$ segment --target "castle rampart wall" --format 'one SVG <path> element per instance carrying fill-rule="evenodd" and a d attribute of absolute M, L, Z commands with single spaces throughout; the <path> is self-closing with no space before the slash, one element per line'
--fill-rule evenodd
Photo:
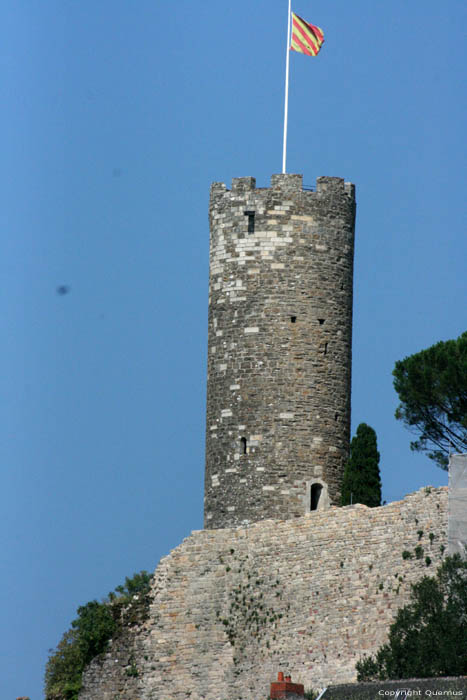
<path fill-rule="evenodd" d="M 292 674 L 295 683 L 303 683 L 306 689 L 356 680 L 355 663 L 363 654 L 373 653 L 387 639 L 388 629 L 399 607 L 408 602 L 411 584 L 436 570 L 447 544 L 447 488 L 426 488 L 407 496 L 404 500 L 373 509 L 360 505 L 316 511 L 300 518 L 281 521 L 264 520 L 245 528 L 195 531 L 161 561 L 155 573 L 152 604 L 149 619 L 113 643 L 108 653 L 93 662 L 85 674 L 80 700 L 114 700 L 117 696 L 132 700 L 253 700 L 264 698 L 279 669 Z M 405 550 L 412 558 L 402 558 Z"/>

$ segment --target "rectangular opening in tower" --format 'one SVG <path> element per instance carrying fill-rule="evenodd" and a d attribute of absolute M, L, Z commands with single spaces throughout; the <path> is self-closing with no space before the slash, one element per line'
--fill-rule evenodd
<path fill-rule="evenodd" d="M 253 211 L 246 211 L 244 212 L 245 216 L 248 216 L 248 233 L 250 234 L 254 233 L 255 221 L 255 212 Z"/>

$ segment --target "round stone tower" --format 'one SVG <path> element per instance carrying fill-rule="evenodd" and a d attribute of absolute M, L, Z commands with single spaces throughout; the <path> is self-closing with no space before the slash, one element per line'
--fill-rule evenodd
<path fill-rule="evenodd" d="M 339 504 L 344 464 L 348 455 L 350 422 L 351 356 L 355 187 L 339 178 L 323 177 L 317 179 L 316 191 L 303 190 L 301 174 L 272 175 L 271 188 L 256 189 L 254 177 L 233 179 L 231 191 L 222 183 L 212 184 L 210 204 L 210 276 L 205 499 L 205 528 L 230 527 L 267 518 L 281 519 L 300 516 L 309 511 Z"/>

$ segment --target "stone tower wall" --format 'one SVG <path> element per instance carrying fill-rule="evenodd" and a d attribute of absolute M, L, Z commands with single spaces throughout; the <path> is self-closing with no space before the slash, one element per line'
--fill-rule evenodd
<path fill-rule="evenodd" d="M 295 682 L 314 689 L 356 680 L 355 662 L 365 654 L 373 654 L 387 639 L 389 627 L 398 609 L 409 601 L 411 585 L 426 575 L 433 575 L 447 550 L 447 488 L 426 488 L 407 496 L 404 500 L 373 509 L 360 505 L 316 511 L 303 517 L 281 521 L 265 520 L 245 528 L 205 530 L 194 532 L 158 564 L 154 577 L 150 615 L 141 625 L 128 627 L 123 637 L 114 640 L 108 652 L 93 661 L 85 672 L 80 700 L 203 700 L 258 700 L 265 697 L 279 669 L 291 674 Z"/>
<path fill-rule="evenodd" d="M 312 507 L 311 495 L 313 483 L 320 493 L 318 509 L 339 503 L 343 466 L 348 454 L 350 422 L 351 347 L 355 197 L 354 186 L 338 178 L 318 178 L 316 192 L 302 190 L 302 175 L 272 175 L 271 189 L 256 189 L 254 177 L 234 179 L 230 191 L 221 183 L 212 184 L 210 207 L 210 272 L 205 500 L 205 528 L 223 528 L 268 518 L 288 518 L 302 515 Z"/>

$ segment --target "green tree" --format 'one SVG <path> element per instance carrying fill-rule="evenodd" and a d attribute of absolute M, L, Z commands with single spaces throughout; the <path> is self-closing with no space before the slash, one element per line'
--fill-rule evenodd
<path fill-rule="evenodd" d="M 410 603 L 398 611 L 395 622 L 390 626 L 389 641 L 379 649 L 374 657 L 365 657 L 356 664 L 359 681 L 467 675 L 467 563 L 458 554 L 446 559 L 439 568 L 435 578 L 425 577 L 412 586 Z"/>
<path fill-rule="evenodd" d="M 379 506 L 381 502 L 381 482 L 379 468 L 380 455 L 377 449 L 377 442 L 375 430 L 363 422 L 358 427 L 356 433 L 351 442 L 350 449 L 350 456 L 345 467 L 343 480 L 341 504 L 346 505 L 353 503 L 360 503 L 372 507 Z"/>
<path fill-rule="evenodd" d="M 46 667 L 45 676 L 45 692 L 46 700 L 77 700 L 82 682 L 82 673 L 91 660 L 106 650 L 108 641 L 122 629 L 122 625 L 140 620 L 146 615 L 149 604 L 149 592 L 152 576 L 143 571 L 125 579 L 125 584 L 116 588 L 117 595 L 113 592 L 109 594 L 108 599 L 101 602 L 94 600 L 78 608 L 76 619 L 72 621 L 70 629 L 65 632 L 56 649 L 51 651 Z"/>
<path fill-rule="evenodd" d="M 149 589 L 152 576 L 145 571 L 141 571 L 140 573 L 135 573 L 132 578 L 126 577 L 125 579 L 125 583 L 116 587 L 115 590 L 122 595 L 128 602 L 133 596 L 146 593 Z"/>
<path fill-rule="evenodd" d="M 77 610 L 78 616 L 71 624 L 71 629 L 66 632 L 48 661 L 45 674 L 46 696 L 47 700 L 76 700 L 81 686 L 82 673 L 86 665 L 96 656 L 105 650 L 108 642 L 116 628 L 117 624 L 114 618 L 112 606 L 104 602 L 91 601 Z"/>
<path fill-rule="evenodd" d="M 419 438 L 411 443 L 411 450 L 426 452 L 442 469 L 447 469 L 450 452 L 467 452 L 467 330 L 457 339 L 439 343 L 397 362 L 393 372 L 395 389 L 399 396 L 400 404 L 394 414 Z"/>
<path fill-rule="evenodd" d="M 45 690 L 47 700 L 75 700 L 78 696 L 79 691 L 81 687 L 81 678 L 84 665 L 83 658 L 77 643 L 77 633 L 73 630 L 68 630 L 63 636 L 56 648 L 50 656 L 46 666 L 45 677 Z"/>
<path fill-rule="evenodd" d="M 95 600 L 77 608 L 78 618 L 71 623 L 73 628 L 76 632 L 76 637 L 77 645 L 85 665 L 95 657 L 106 649 L 107 641 L 111 638 L 116 626 L 116 622 L 112 614 L 111 606 L 105 603 L 100 603 Z"/>

